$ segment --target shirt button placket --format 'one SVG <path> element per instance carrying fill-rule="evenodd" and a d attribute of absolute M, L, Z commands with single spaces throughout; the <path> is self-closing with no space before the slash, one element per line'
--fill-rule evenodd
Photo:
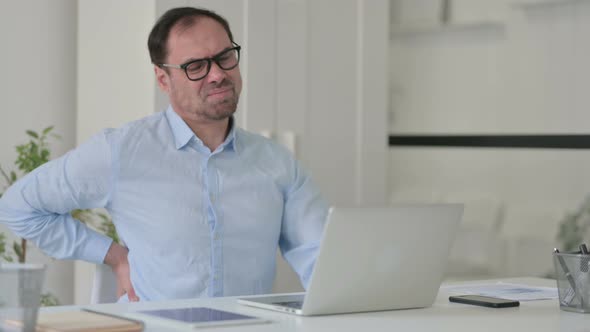
<path fill-rule="evenodd" d="M 218 189 L 217 174 L 214 167 L 212 158 L 211 157 L 207 160 L 206 173 L 205 173 L 207 184 L 207 196 L 209 200 L 208 205 L 209 209 L 211 212 L 210 216 L 211 218 L 210 222 L 211 228 L 210 227 L 212 263 L 211 269 L 212 273 L 212 278 L 211 285 L 213 296 L 223 296 L 223 285 L 221 277 L 223 272 L 222 269 L 222 262 L 221 243 L 219 233 L 220 225 L 215 207 L 216 199 L 216 194 Z"/>

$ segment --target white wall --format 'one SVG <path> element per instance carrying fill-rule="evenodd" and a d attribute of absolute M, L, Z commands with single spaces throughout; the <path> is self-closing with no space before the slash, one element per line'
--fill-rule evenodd
<path fill-rule="evenodd" d="M 0 53 L 0 62 L 2 66 L 2 78 L 0 82 L 0 99 L 2 103 L 0 114 L 0 163 L 4 169 L 16 169 L 13 163 L 16 158 L 15 145 L 24 143 L 28 140 L 24 130 L 31 129 L 38 131 L 50 125 L 54 126 L 61 139 L 51 141 L 52 158 L 59 156 L 74 146 L 75 140 L 76 76 L 76 2 L 72 0 L 32 1 L 12 1 L 0 1 L 0 38 L 2 45 Z M 73 267 L 71 262 L 61 262 L 57 264 L 50 263 L 45 282 L 45 288 L 55 294 L 62 303 L 71 303 L 73 298 Z M 28 257 L 28 261 L 51 261 L 34 249 Z M 7 231 L 1 225 L 0 231 Z M 3 178 L 0 182 L 3 191 Z"/>
<path fill-rule="evenodd" d="M 394 34 L 391 42 L 392 92 L 391 132 L 395 134 L 574 134 L 588 134 L 590 130 L 590 94 L 586 91 L 590 85 L 590 42 L 590 1 L 559 1 L 560 3 L 523 6 L 520 0 L 493 1 L 493 10 L 488 7 L 490 0 L 454 1 L 456 13 L 464 13 L 456 17 L 456 25 L 444 28 L 415 30 Z M 411 197 L 433 200 L 450 200 L 454 197 L 485 200 L 492 204 L 503 203 L 504 211 L 502 233 L 513 238 L 536 238 L 544 241 L 544 269 L 551 269 L 550 254 L 557 230 L 557 224 L 566 211 L 574 209 L 590 191 L 590 156 L 586 150 L 516 149 L 410 148 L 391 148 L 391 188 L 394 201 Z M 520 257 L 521 262 L 507 264 L 513 268 L 502 272 L 509 273 L 541 272 L 541 267 L 531 267 L 529 271 L 517 266 L 527 263 L 527 257 Z M 468 21 L 479 23 L 489 22 L 490 18 L 498 20 L 493 24 L 461 25 Z M 506 256 L 514 256 L 519 252 L 507 252 Z"/>
<path fill-rule="evenodd" d="M 156 18 L 154 1 L 137 0 L 129 1 L 97 1 L 83 0 L 79 2 L 78 19 L 78 91 L 77 141 L 79 144 L 105 127 L 117 127 L 126 122 L 141 118 L 154 112 L 155 86 L 153 71 L 147 48 L 147 37 Z"/>

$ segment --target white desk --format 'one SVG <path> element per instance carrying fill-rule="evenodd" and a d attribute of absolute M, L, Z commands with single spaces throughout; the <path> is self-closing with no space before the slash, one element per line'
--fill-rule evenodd
<path fill-rule="evenodd" d="M 124 304 L 104 304 L 86 307 L 97 310 L 114 313 L 120 313 L 126 311 L 194 306 L 203 306 L 271 319 L 273 323 L 268 324 L 231 327 L 218 327 L 213 329 L 220 332 L 231 331 L 270 331 L 279 331 L 283 332 L 294 331 L 350 331 L 359 332 L 382 331 L 491 331 L 496 332 L 519 331 L 563 331 L 590 332 L 590 314 L 571 313 L 560 310 L 557 300 L 546 300 L 521 303 L 519 308 L 495 309 L 448 302 L 448 293 L 441 291 L 432 307 L 421 309 L 310 317 L 302 317 L 238 305 L 233 298 L 200 299 Z M 555 280 L 531 278 L 502 279 L 502 281 L 525 284 L 533 286 L 544 286 L 555 287 Z M 145 320 L 147 332 L 163 331 L 179 331 Z M 71 310 L 76 307 L 65 307 L 44 308 L 43 311 L 56 311 Z"/>

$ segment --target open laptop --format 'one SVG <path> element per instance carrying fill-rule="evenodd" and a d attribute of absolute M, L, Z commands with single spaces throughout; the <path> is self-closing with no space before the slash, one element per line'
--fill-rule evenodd
<path fill-rule="evenodd" d="M 302 315 L 319 315 L 428 307 L 434 302 L 445 271 L 448 255 L 459 223 L 463 213 L 463 204 L 434 204 L 430 205 L 404 205 L 376 208 L 332 208 L 328 216 L 319 252 L 306 294 L 251 296 L 238 299 L 241 304 Z"/>

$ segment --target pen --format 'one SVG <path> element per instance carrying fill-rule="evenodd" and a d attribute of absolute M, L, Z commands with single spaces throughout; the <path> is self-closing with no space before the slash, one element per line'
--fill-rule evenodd
<path fill-rule="evenodd" d="M 565 275 L 565 276 L 569 283 L 571 288 L 569 289 L 568 290 L 562 301 L 561 301 L 563 305 L 568 306 L 573 299 L 576 295 L 576 286 L 575 281 L 563 259 L 563 257 L 559 255 L 559 250 L 556 248 L 554 248 L 554 254 L 558 261 Z"/>
<path fill-rule="evenodd" d="M 590 260 L 587 255 L 589 254 L 588 248 L 587 248 L 586 244 L 581 244 L 579 247 L 581 255 L 582 255 L 580 261 L 580 270 L 583 272 L 588 272 L 589 270 L 589 260 Z"/>

